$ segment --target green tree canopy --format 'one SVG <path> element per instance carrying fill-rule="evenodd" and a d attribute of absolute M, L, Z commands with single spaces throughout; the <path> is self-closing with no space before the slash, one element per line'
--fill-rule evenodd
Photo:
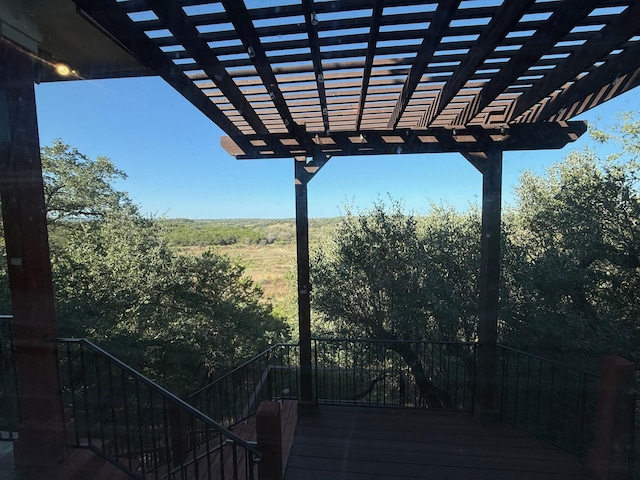
<path fill-rule="evenodd" d="M 504 275 L 510 278 L 513 290 L 507 293 L 504 338 L 511 343 L 541 350 L 549 349 L 593 355 L 616 352 L 631 357 L 637 356 L 639 307 L 638 294 L 640 283 L 640 197 L 637 189 L 638 171 L 636 162 L 619 160 L 600 161 L 592 151 L 572 152 L 563 162 L 550 168 L 544 175 L 524 173 L 516 191 L 517 203 L 514 215 L 510 216 L 512 248 L 520 251 L 515 255 L 520 261 L 505 266 Z"/>
<path fill-rule="evenodd" d="M 370 210 L 356 214 L 348 209 L 335 233 L 328 242 L 316 250 L 312 260 L 313 306 L 327 328 L 348 335 L 393 339 L 427 340 L 471 340 L 474 336 L 474 320 L 477 308 L 474 302 L 477 289 L 473 265 L 479 257 L 479 216 L 476 210 L 460 214 L 451 208 L 434 206 L 427 217 L 418 217 L 404 212 L 400 203 L 393 201 L 390 207 L 379 201 Z"/>
<path fill-rule="evenodd" d="M 51 146 L 43 146 L 41 152 L 44 186 L 45 202 L 49 223 L 59 223 L 64 220 L 97 219 L 104 217 L 107 213 L 131 203 L 126 194 L 116 190 L 113 186 L 114 181 L 126 178 L 126 174 L 120 170 L 106 157 L 99 156 L 95 159 L 91 159 L 60 139 L 56 139 Z"/>
<path fill-rule="evenodd" d="M 211 251 L 195 256 L 180 255 L 173 252 L 162 235 L 157 221 L 143 216 L 125 193 L 116 190 L 111 182 L 124 176 L 106 156 L 92 160 L 59 140 L 42 149 L 43 171 L 50 227 L 50 243 L 58 322 L 61 335 L 87 337 L 126 362 L 176 391 L 185 393 L 197 387 L 208 377 L 262 350 L 271 343 L 288 338 L 288 327 L 262 298 L 262 291 L 244 275 L 242 267 L 228 258 Z M 6 285 L 6 271 L 1 282 Z"/>

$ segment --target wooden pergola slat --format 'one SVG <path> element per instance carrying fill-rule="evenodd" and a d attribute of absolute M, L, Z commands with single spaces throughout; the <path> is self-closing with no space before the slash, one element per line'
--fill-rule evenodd
<path fill-rule="evenodd" d="M 429 26 L 416 57 L 409 74 L 406 78 L 402 91 L 392 115 L 388 123 L 388 128 L 395 128 L 398 124 L 428 64 L 433 58 L 433 56 L 442 38 L 445 34 L 447 28 L 460 3 L 460 0 L 446 0 L 439 3 L 432 22 Z"/>
<path fill-rule="evenodd" d="M 572 79 L 582 72 L 592 67 L 600 58 L 604 58 L 614 49 L 625 42 L 634 35 L 640 34 L 640 1 L 628 7 L 622 14 L 614 19 L 610 24 L 606 25 L 598 35 L 592 38 L 572 53 L 570 57 L 555 69 L 547 74 L 532 88 L 518 98 L 512 117 L 516 118 L 534 105 L 542 98 L 546 97 L 556 89 L 562 87 L 568 79 Z"/>
<path fill-rule="evenodd" d="M 597 0 L 567 0 L 552 14 L 543 27 L 539 29 L 528 39 L 524 43 L 521 49 L 511 58 L 506 67 L 501 70 L 499 75 L 493 78 L 480 94 L 459 117 L 455 124 L 464 125 L 468 123 L 503 92 L 507 89 L 512 82 L 516 79 L 549 50 L 563 37 L 572 30 L 577 21 L 587 16 L 597 4 Z"/>

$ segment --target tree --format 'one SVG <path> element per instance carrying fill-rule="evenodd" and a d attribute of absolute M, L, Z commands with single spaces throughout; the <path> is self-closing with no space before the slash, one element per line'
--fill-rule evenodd
<path fill-rule="evenodd" d="M 66 220 L 97 219 L 103 218 L 108 212 L 122 208 L 131 202 L 125 193 L 115 190 L 112 184 L 115 180 L 126 179 L 126 174 L 117 168 L 107 157 L 99 156 L 93 160 L 59 139 L 55 139 L 51 146 L 42 146 L 41 153 L 44 185 L 45 203 L 49 224 L 60 224 Z"/>
<path fill-rule="evenodd" d="M 571 153 L 564 161 L 551 167 L 545 175 L 524 174 L 516 191 L 517 203 L 512 219 L 511 248 L 517 250 L 518 261 L 504 269 L 504 275 L 510 278 L 512 289 L 505 304 L 503 338 L 510 343 L 547 354 L 552 350 L 585 357 L 615 352 L 634 358 L 638 355 L 638 334 L 640 271 L 640 198 L 637 191 L 638 171 L 636 163 L 619 159 L 599 160 L 592 151 Z"/>
<path fill-rule="evenodd" d="M 313 307 L 324 323 L 320 328 L 353 338 L 371 338 L 381 340 L 470 340 L 474 337 L 476 283 L 474 274 L 479 248 L 479 218 L 476 210 L 462 215 L 449 208 L 435 207 L 425 219 L 404 213 L 400 204 L 395 202 L 389 207 L 378 201 L 369 211 L 356 215 L 348 209 L 331 240 L 315 252 L 312 263 Z M 397 352 L 409 367 L 422 396 L 430 406 L 447 404 L 446 392 L 437 389 L 427 374 L 420 354 L 409 343 L 389 342 L 387 347 Z"/>
<path fill-rule="evenodd" d="M 102 347 L 171 389 L 184 393 L 194 389 L 216 372 L 264 349 L 268 344 L 288 338 L 288 327 L 262 299 L 262 291 L 244 275 L 242 266 L 210 250 L 199 256 L 180 255 L 171 250 L 156 220 L 144 217 L 124 193 L 113 189 L 112 180 L 125 177 L 105 156 L 92 160 L 59 140 L 51 147 L 44 147 L 42 151 L 45 187 L 50 225 L 50 247 L 56 299 L 56 311 L 61 335 L 86 337 L 99 343 Z"/>

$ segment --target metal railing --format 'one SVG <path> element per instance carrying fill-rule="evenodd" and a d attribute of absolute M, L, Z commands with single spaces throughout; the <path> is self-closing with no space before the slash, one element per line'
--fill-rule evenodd
<path fill-rule="evenodd" d="M 18 398 L 18 392 L 16 372 L 14 357 L 14 352 L 12 328 L 12 321 L 13 317 L 10 315 L 0 315 L 0 441 L 11 441 L 17 438 L 17 428 L 20 421 L 20 414 Z"/>
<path fill-rule="evenodd" d="M 317 402 L 323 404 L 361 405 L 418 408 L 437 408 L 462 411 L 471 411 L 473 407 L 473 372 L 475 361 L 476 345 L 471 343 L 388 340 L 366 340 L 314 338 L 315 385 Z"/>
<path fill-rule="evenodd" d="M 59 339 L 59 354 L 64 412 L 71 419 L 67 423 L 67 438 L 72 445 L 91 449 L 135 478 L 196 479 L 254 478 L 255 465 L 262 456 L 255 446 L 239 438 L 196 409 L 85 339 Z"/>
<path fill-rule="evenodd" d="M 227 428 L 232 426 L 254 414 L 263 400 L 270 400 L 284 398 L 297 399 L 299 377 L 298 356 L 299 348 L 297 344 L 283 344 L 277 344 L 224 375 L 215 381 L 188 396 L 186 402 Z"/>
<path fill-rule="evenodd" d="M 501 385 L 501 409 L 503 421 L 518 426 L 542 439 L 582 457 L 586 454 L 586 450 L 592 441 L 596 411 L 599 376 L 499 344 Z"/>

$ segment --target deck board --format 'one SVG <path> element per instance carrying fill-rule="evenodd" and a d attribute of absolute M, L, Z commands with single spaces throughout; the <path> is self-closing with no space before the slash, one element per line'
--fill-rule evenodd
<path fill-rule="evenodd" d="M 554 480 L 582 480 L 588 477 L 584 468 L 574 456 L 540 440 L 519 429 L 506 426 L 490 427 L 479 425 L 471 416 L 462 414 L 444 414 L 421 411 L 344 407 L 321 407 L 314 416 L 303 416 L 299 420 L 286 472 L 286 480 L 342 479 L 349 480 L 393 478 L 420 479 Z"/>

